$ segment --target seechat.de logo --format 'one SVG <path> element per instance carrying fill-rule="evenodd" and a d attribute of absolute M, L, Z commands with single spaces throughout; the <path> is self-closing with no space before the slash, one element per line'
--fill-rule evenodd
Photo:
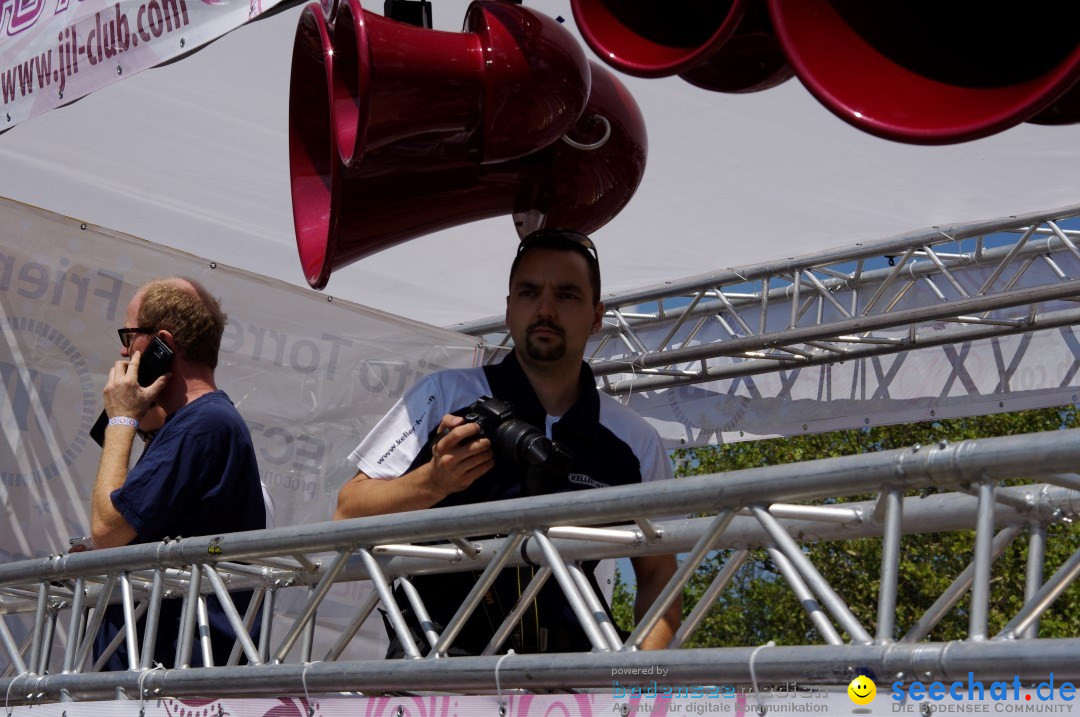
<path fill-rule="evenodd" d="M 872 702 L 876 694 L 876 685 L 871 679 L 864 675 L 859 675 L 848 684 L 848 696 L 855 704 L 864 706 Z"/>

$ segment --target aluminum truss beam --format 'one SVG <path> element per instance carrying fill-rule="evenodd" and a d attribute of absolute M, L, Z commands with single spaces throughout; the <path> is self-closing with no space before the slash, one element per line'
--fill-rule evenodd
<path fill-rule="evenodd" d="M 494 687 L 495 669 L 505 689 L 609 687 L 613 668 L 658 664 L 671 669 L 669 680 L 745 682 L 752 654 L 759 679 L 835 685 L 863 666 L 891 679 L 946 678 L 972 671 L 987 679 L 1001 676 L 1080 678 L 1080 639 L 1028 638 L 1038 619 L 1080 577 L 1080 548 L 1044 582 L 1041 561 L 1049 524 L 1073 521 L 1080 513 L 1080 478 L 1066 471 L 1080 462 L 1080 431 L 1060 431 L 844 457 L 641 485 L 261 531 L 167 541 L 0 565 L 0 651 L 10 664 L 0 683 L 13 704 L 56 700 L 151 696 L 298 694 L 308 691 L 486 690 Z M 737 546 L 707 592 L 711 600 L 722 594 L 749 546 L 769 547 L 827 643 L 762 649 L 758 646 L 689 650 L 682 647 L 704 613 L 698 608 L 665 651 L 639 653 L 640 628 L 624 643 L 598 615 L 596 599 L 578 573 L 580 560 L 654 553 L 687 553 L 687 558 L 641 623 L 646 624 L 679 594 L 700 561 L 726 546 Z M 111 599 L 123 602 L 130 623 L 144 611 L 152 620 L 161 599 L 184 599 L 189 634 L 205 619 L 198 605 L 209 592 L 230 604 L 228 590 L 252 589 L 269 604 L 284 589 L 304 591 L 305 604 L 281 635 L 265 628 L 259 640 L 239 643 L 228 666 L 153 671 L 137 659 L 138 639 L 124 635 L 133 669 L 103 675 L 87 662 L 100 608 Z M 486 579 L 503 565 L 522 564 L 525 558 L 541 566 L 540 579 L 555 578 L 594 640 L 593 653 L 499 657 L 494 643 L 485 657 L 446 657 L 458 624 L 480 600 Z M 388 586 L 391 579 L 458 570 L 483 573 L 447 630 L 424 637 L 434 649 L 426 659 L 414 643 L 406 660 L 336 661 L 341 649 L 378 604 L 406 634 Z M 895 624 L 897 554 L 903 537 L 920 531 L 975 528 L 977 540 L 970 564 L 906 637 L 879 626 Z M 813 542 L 882 535 L 882 595 L 877 608 L 875 637 L 813 565 Z M 986 628 L 986 603 L 996 555 L 1027 529 L 1035 538 L 1024 605 L 996 635 Z M 371 579 L 377 590 L 360 604 L 338 643 L 321 656 L 304 646 L 328 586 L 335 581 Z M 926 643 L 922 636 L 970 591 L 970 637 L 958 643 Z M 6 626 L 5 612 L 34 615 L 34 627 L 21 643 Z M 835 506 L 821 501 L 878 491 L 878 499 Z M 1042 478 L 1041 484 L 999 487 L 1001 479 Z M 227 610 L 234 625 L 251 624 L 251 616 Z M 942 493 L 925 497 L 902 497 L 932 486 Z M 689 513 L 705 517 L 673 521 L 669 516 Z M 234 664 L 241 650 L 250 664 Z"/>
<path fill-rule="evenodd" d="M 607 298 L 605 324 L 586 352 L 606 392 L 621 394 L 833 363 L 930 347 L 1080 324 L 1080 309 L 1071 304 L 1080 294 L 1080 231 L 1063 230 L 1058 223 L 1080 215 L 1080 205 L 1060 210 L 928 230 L 794 259 L 713 273 Z M 501 316 L 453 327 L 459 331 L 485 339 L 491 359 L 511 346 Z M 870 268 L 888 256 L 891 267 Z"/>

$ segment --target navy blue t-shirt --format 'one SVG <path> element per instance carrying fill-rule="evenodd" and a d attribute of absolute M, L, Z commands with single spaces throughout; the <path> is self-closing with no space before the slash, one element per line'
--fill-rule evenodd
<path fill-rule="evenodd" d="M 148 543 L 170 538 L 210 535 L 265 528 L 266 518 L 257 461 L 248 428 L 227 395 L 219 390 L 203 395 L 169 416 L 126 478 L 123 486 L 110 494 L 113 505 L 138 534 L 132 543 Z M 181 600 L 163 600 L 154 661 L 172 667 L 178 638 Z M 215 664 L 224 665 L 236 637 L 215 597 L 207 598 Z M 122 610 L 118 604 L 109 608 L 94 648 L 97 656 L 123 625 Z M 127 669 L 126 651 L 122 645 L 105 669 Z M 242 616 L 252 593 L 234 593 L 233 598 Z M 201 652 L 196 645 L 192 651 L 192 665 L 202 665 Z"/>

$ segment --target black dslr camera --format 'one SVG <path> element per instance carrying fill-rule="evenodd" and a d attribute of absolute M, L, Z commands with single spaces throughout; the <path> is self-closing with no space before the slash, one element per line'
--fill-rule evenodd
<path fill-rule="evenodd" d="M 494 453 L 524 468 L 527 493 L 534 495 L 547 493 L 551 491 L 550 480 L 564 478 L 568 473 L 574 456 L 568 449 L 547 438 L 541 430 L 529 423 L 515 417 L 512 406 L 496 398 L 484 396 L 458 414 L 464 418 L 465 422 L 478 424 L 483 435 L 490 439 Z"/>

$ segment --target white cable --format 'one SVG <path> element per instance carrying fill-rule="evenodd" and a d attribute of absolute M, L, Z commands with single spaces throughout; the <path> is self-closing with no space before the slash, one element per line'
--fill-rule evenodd
<path fill-rule="evenodd" d="M 516 654 L 513 649 L 509 649 L 506 654 L 502 655 L 496 663 L 495 670 L 495 678 L 497 694 L 500 711 L 500 717 L 504 717 L 506 710 L 506 706 L 503 700 L 499 675 L 499 671 L 503 661 L 511 656 Z"/>
<path fill-rule="evenodd" d="M 309 717 L 313 717 L 314 713 L 314 709 L 308 690 L 306 682 L 306 675 L 308 668 L 312 665 L 322 661 L 305 662 L 302 672 L 302 684 L 304 691 L 307 711 Z"/>
<path fill-rule="evenodd" d="M 155 666 L 144 671 L 140 676 L 138 680 L 138 687 L 140 699 L 140 704 L 139 717 L 144 717 L 145 713 L 145 694 L 144 681 L 149 674 L 157 670 L 164 670 L 165 668 L 161 663 L 155 662 Z"/>
<path fill-rule="evenodd" d="M 13 708 L 9 706 L 10 700 L 10 693 L 16 682 L 19 677 L 25 677 L 30 674 L 28 670 L 20 674 L 14 676 L 9 684 L 6 694 L 4 709 L 6 713 L 6 717 L 11 717 L 13 713 Z"/>
<path fill-rule="evenodd" d="M 764 706 L 758 686 L 755 667 L 754 665 L 755 659 L 759 651 L 768 647 L 775 647 L 775 642 L 770 640 L 766 643 L 755 648 L 752 653 L 749 660 L 749 667 L 754 691 L 758 705 L 759 714 L 764 715 L 766 711 Z"/>

